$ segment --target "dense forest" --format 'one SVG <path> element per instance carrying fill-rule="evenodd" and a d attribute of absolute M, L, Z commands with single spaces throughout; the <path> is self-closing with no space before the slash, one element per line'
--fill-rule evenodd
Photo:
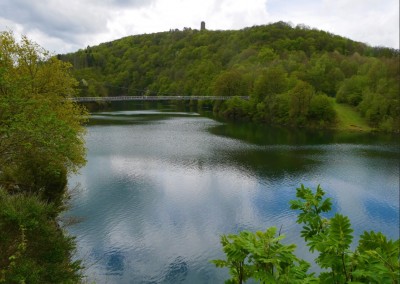
<path fill-rule="evenodd" d="M 81 96 L 160 95 L 243 96 L 250 96 L 250 100 L 246 101 L 236 98 L 224 103 L 216 102 L 212 105 L 216 113 L 231 119 L 259 121 L 270 124 L 315 127 L 334 127 L 337 122 L 337 104 L 349 105 L 357 111 L 372 128 L 390 132 L 399 132 L 400 119 L 399 88 L 399 50 L 381 47 L 371 47 L 365 44 L 302 25 L 294 27 L 284 22 L 278 22 L 272 24 L 236 30 L 220 31 L 185 29 L 159 33 L 131 36 L 68 54 L 57 56 L 61 60 L 70 62 L 74 67 L 74 76 L 78 79 Z"/>

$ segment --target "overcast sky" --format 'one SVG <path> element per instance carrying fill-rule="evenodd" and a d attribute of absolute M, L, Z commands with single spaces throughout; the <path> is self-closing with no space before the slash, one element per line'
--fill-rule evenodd
<path fill-rule="evenodd" d="M 187 27 L 194 29 L 200 29 L 200 22 L 205 20 L 207 29 L 212 30 L 238 29 L 280 21 L 290 22 L 295 25 L 302 24 L 339 35 L 374 46 L 385 46 L 399 49 L 399 0 L 36 0 L 0 0 L 0 30 L 13 30 L 16 35 L 24 34 L 51 52 L 56 53 L 72 52 L 90 45 L 95 45 L 130 35 L 165 31 Z"/>

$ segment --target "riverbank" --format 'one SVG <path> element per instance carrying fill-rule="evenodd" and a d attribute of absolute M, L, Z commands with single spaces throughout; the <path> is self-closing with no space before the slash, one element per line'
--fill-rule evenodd
<path fill-rule="evenodd" d="M 337 115 L 336 124 L 331 126 L 323 127 L 328 130 L 342 131 L 379 132 L 379 129 L 374 128 L 368 125 L 367 121 L 365 120 L 355 108 L 345 104 L 340 104 L 336 102 L 334 98 L 330 98 L 334 109 Z M 89 103 L 84 103 L 85 107 L 91 112 L 105 111 L 109 110 L 114 109 L 116 103 L 95 102 L 91 102 Z M 189 104 L 190 109 L 195 110 L 195 109 L 199 110 L 204 108 L 208 109 L 212 109 L 213 105 L 211 101 L 207 102 L 200 102 L 202 103 L 194 102 L 190 102 Z M 187 102 L 184 103 L 180 102 L 177 103 L 170 101 L 167 102 L 175 105 L 179 105 L 185 108 L 188 106 Z M 131 104 L 137 106 L 138 103 L 126 102 L 124 103 L 117 103 L 119 105 L 127 105 Z M 232 118 L 226 117 L 221 116 L 215 113 L 212 117 L 216 118 L 215 116 L 223 118 L 228 120 L 232 120 Z M 143 105 L 148 105 L 146 106 L 154 105 L 154 102 L 143 102 Z M 315 127 L 300 127 L 303 128 L 315 129 Z M 247 121 L 251 120 L 247 115 L 246 120 Z M 281 127 L 285 127 L 285 125 L 280 125 Z M 239 119 L 235 116 L 235 120 Z M 259 125 L 259 122 L 255 123 Z"/>

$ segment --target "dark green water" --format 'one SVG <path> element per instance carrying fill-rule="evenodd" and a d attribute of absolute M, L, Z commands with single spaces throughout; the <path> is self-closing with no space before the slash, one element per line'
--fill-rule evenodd
<path fill-rule="evenodd" d="M 225 124 L 194 112 L 178 111 L 173 106 L 161 105 L 154 107 L 139 106 L 136 110 L 131 110 L 97 113 L 92 116 L 87 135 L 88 163 L 78 176 L 71 177 L 71 186 L 80 183 L 80 190 L 75 193 L 68 215 L 83 218 L 82 222 L 67 229 L 77 237 L 77 257 L 84 259 L 89 280 L 98 283 L 223 283 L 228 271 L 215 268 L 208 260 L 222 257 L 218 235 L 243 230 L 264 230 L 270 226 L 281 226 L 287 242 L 298 243 L 297 255 L 312 261 L 313 257 L 298 237 L 301 227 L 295 223 L 296 213 L 289 210 L 288 201 L 295 198 L 295 189 L 302 183 L 313 188 L 320 184 L 334 202 L 334 210 L 350 217 L 356 237 L 365 230 L 381 231 L 392 238 L 399 238 L 399 144 L 397 139 L 387 136 L 357 133 L 336 133 L 277 129 L 247 124 Z"/>

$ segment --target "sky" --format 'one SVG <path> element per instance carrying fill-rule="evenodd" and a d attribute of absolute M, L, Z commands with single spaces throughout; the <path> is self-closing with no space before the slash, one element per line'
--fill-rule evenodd
<path fill-rule="evenodd" d="M 205 21 L 207 30 L 215 30 L 240 29 L 257 25 L 263 25 L 279 21 L 285 21 L 295 26 L 301 24 L 375 46 L 383 46 L 399 49 L 399 0 L 66 0 L 0 0 L 0 31 L 12 30 L 17 37 L 23 34 L 54 54 L 73 52 L 91 46 L 121 38 L 130 35 L 160 32 L 176 29 L 182 30 L 186 27 L 199 30 L 201 21 Z"/>

